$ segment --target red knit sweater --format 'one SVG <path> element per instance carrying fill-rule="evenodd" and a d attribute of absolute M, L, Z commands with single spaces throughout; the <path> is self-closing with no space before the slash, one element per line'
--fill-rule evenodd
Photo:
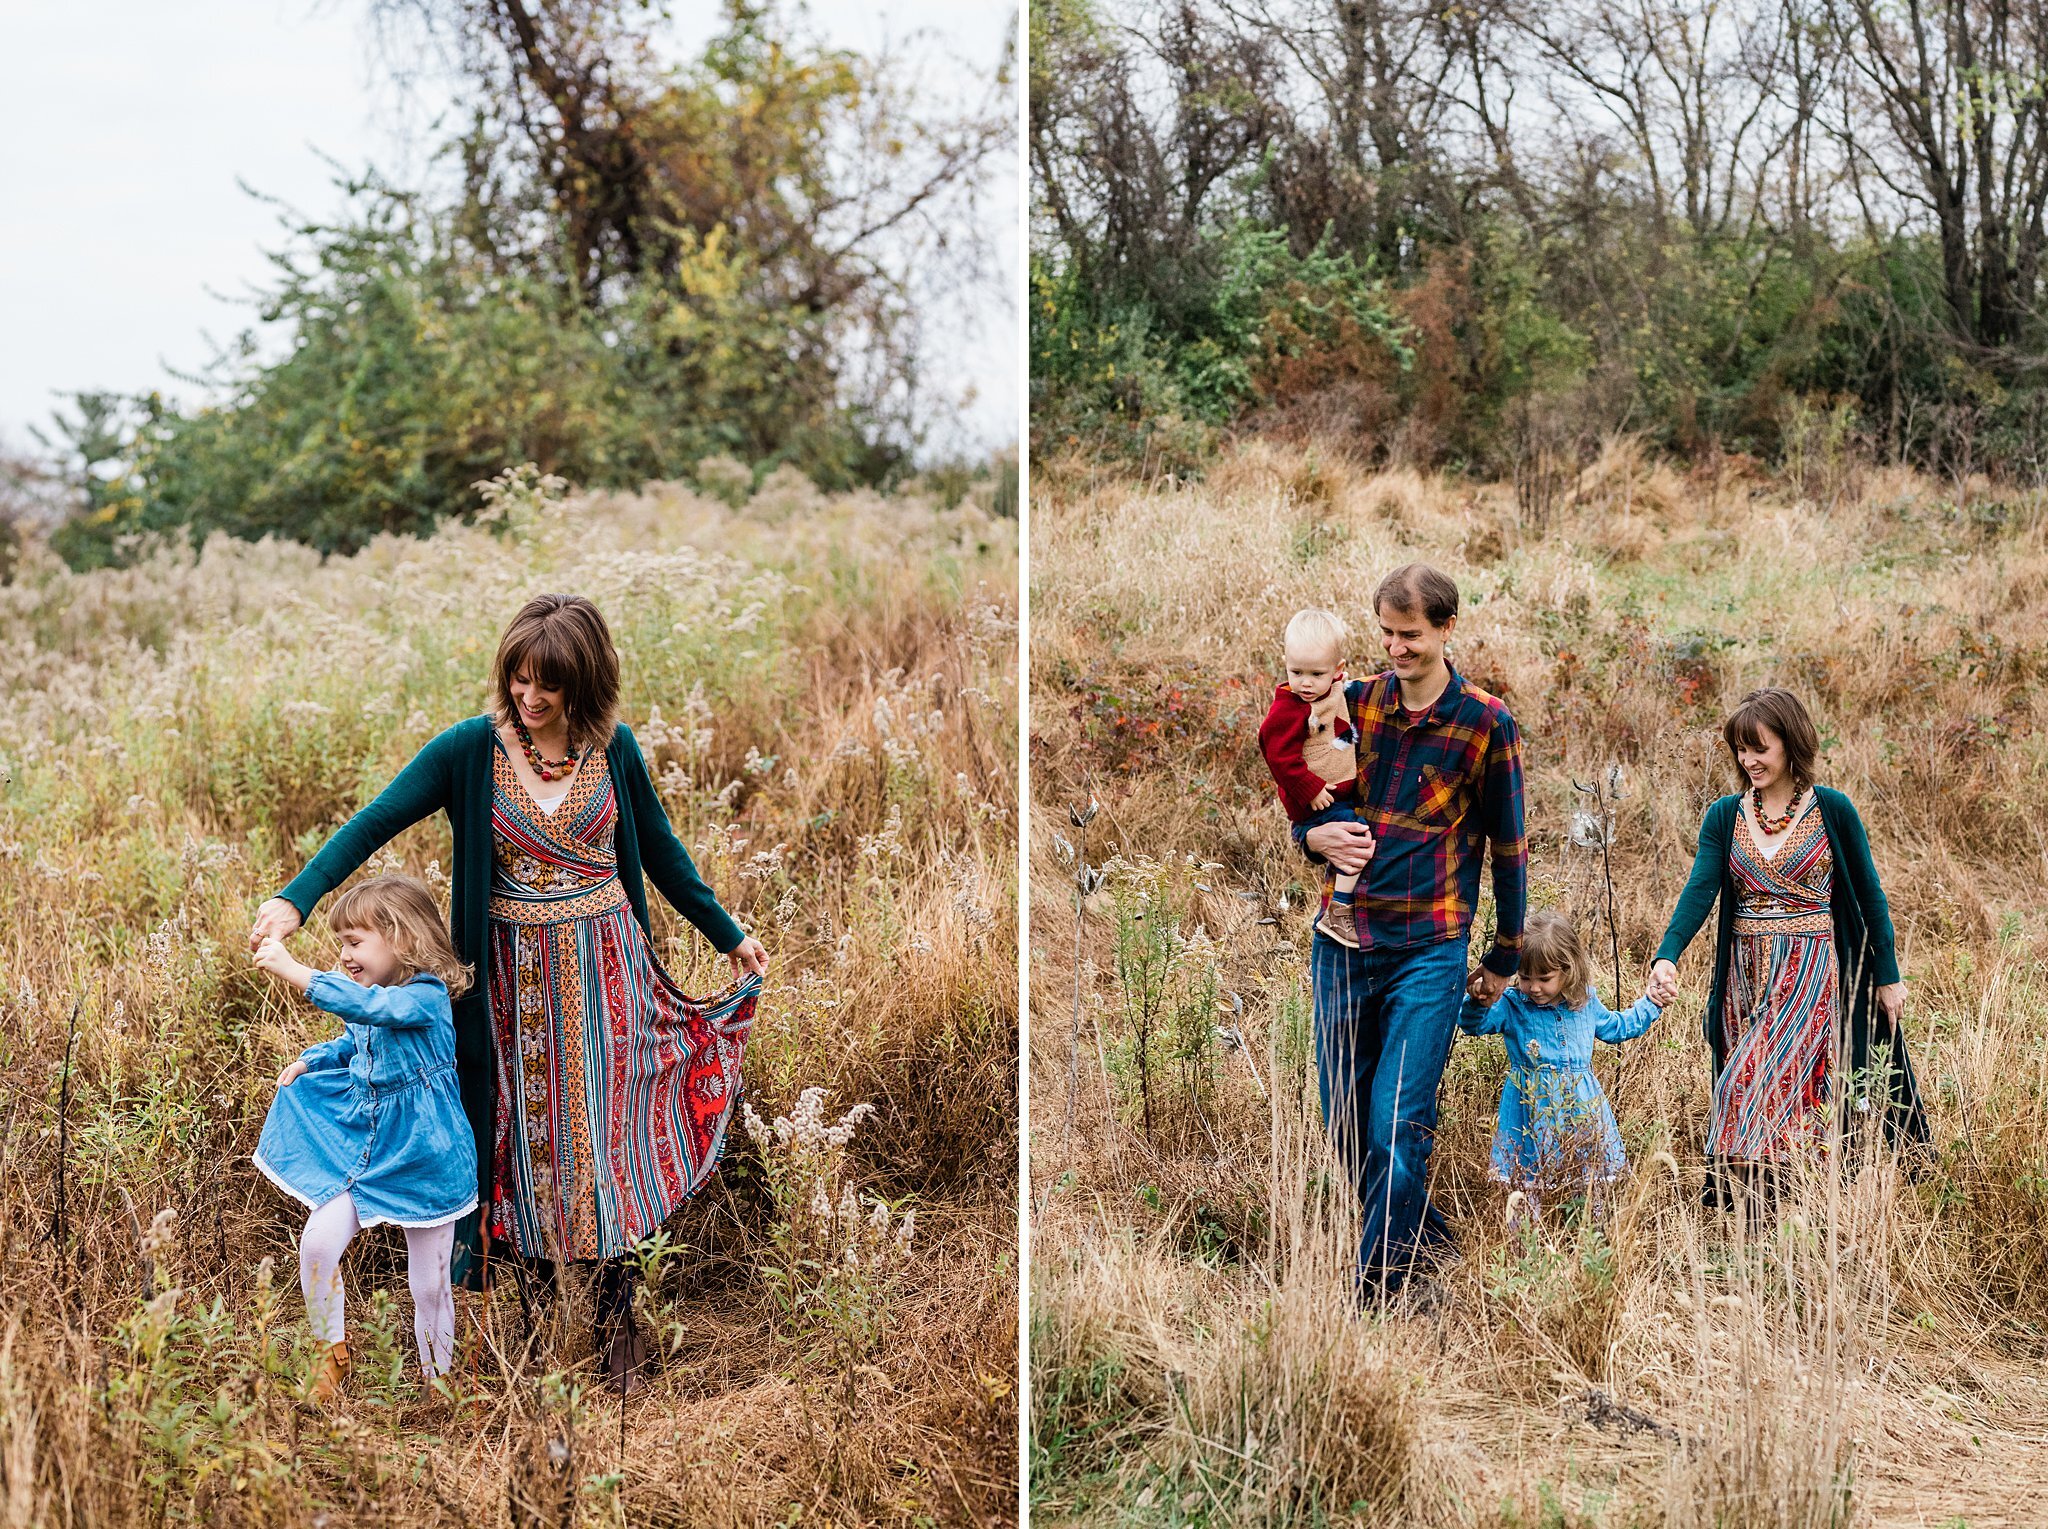
<path fill-rule="evenodd" d="M 1356 780 L 1331 786 L 1302 762 L 1311 707 L 1284 684 L 1277 686 L 1275 699 L 1259 730 L 1259 742 L 1289 821 L 1299 823 L 1314 813 L 1313 799 L 1326 788 L 1337 800 L 1356 796 Z M 1338 736 L 1355 736 L 1348 719 L 1339 719 Z"/>

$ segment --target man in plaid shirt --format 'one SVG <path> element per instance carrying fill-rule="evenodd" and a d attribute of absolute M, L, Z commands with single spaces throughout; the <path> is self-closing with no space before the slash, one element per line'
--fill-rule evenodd
<path fill-rule="evenodd" d="M 1359 820 L 1294 829 L 1305 854 L 1339 871 L 1363 870 L 1356 906 L 1362 948 L 1351 949 L 1318 933 L 1313 942 L 1311 968 L 1320 1091 L 1326 1123 L 1364 1207 L 1359 1256 L 1361 1290 L 1398 1291 L 1419 1251 L 1451 1244 L 1448 1225 L 1425 1191 L 1440 1081 L 1465 993 L 1491 1004 L 1516 970 L 1526 907 L 1526 848 L 1521 747 L 1517 727 L 1502 702 L 1464 681 L 1448 664 L 1445 649 L 1456 623 L 1459 595 L 1454 581 L 1433 567 L 1412 563 L 1387 576 L 1374 595 L 1375 612 L 1390 670 L 1348 686 L 1347 697 L 1359 740 Z M 1479 968 L 1467 975 L 1468 944 L 1487 844 L 1492 846 L 1497 935 Z"/>

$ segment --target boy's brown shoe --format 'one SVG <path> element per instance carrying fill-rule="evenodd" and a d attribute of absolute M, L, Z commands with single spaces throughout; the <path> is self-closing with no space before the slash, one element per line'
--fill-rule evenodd
<path fill-rule="evenodd" d="M 1356 928 L 1355 905 L 1339 904 L 1333 900 L 1325 906 L 1314 927 L 1329 938 L 1350 949 L 1361 948 Z"/>

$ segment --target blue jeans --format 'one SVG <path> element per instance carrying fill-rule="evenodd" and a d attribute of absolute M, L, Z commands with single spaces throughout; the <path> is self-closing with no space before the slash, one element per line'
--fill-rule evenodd
<path fill-rule="evenodd" d="M 1359 1249 L 1360 1285 L 1398 1290 L 1419 1247 L 1451 1243 L 1449 1225 L 1427 1197 L 1426 1178 L 1438 1109 L 1437 1092 L 1453 1039 L 1467 972 L 1467 938 L 1460 937 L 1417 948 L 1350 950 L 1318 933 L 1310 957 L 1320 1097 L 1326 1126 L 1362 1206 L 1364 1223 Z"/>

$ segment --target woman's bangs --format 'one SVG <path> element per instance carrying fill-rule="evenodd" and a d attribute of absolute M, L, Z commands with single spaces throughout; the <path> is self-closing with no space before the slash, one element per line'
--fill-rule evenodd
<path fill-rule="evenodd" d="M 524 672 L 529 682 L 549 691 L 565 691 L 573 689 L 578 657 L 562 632 L 551 630 L 547 624 L 538 624 L 509 654 L 506 672 L 508 680 Z"/>

